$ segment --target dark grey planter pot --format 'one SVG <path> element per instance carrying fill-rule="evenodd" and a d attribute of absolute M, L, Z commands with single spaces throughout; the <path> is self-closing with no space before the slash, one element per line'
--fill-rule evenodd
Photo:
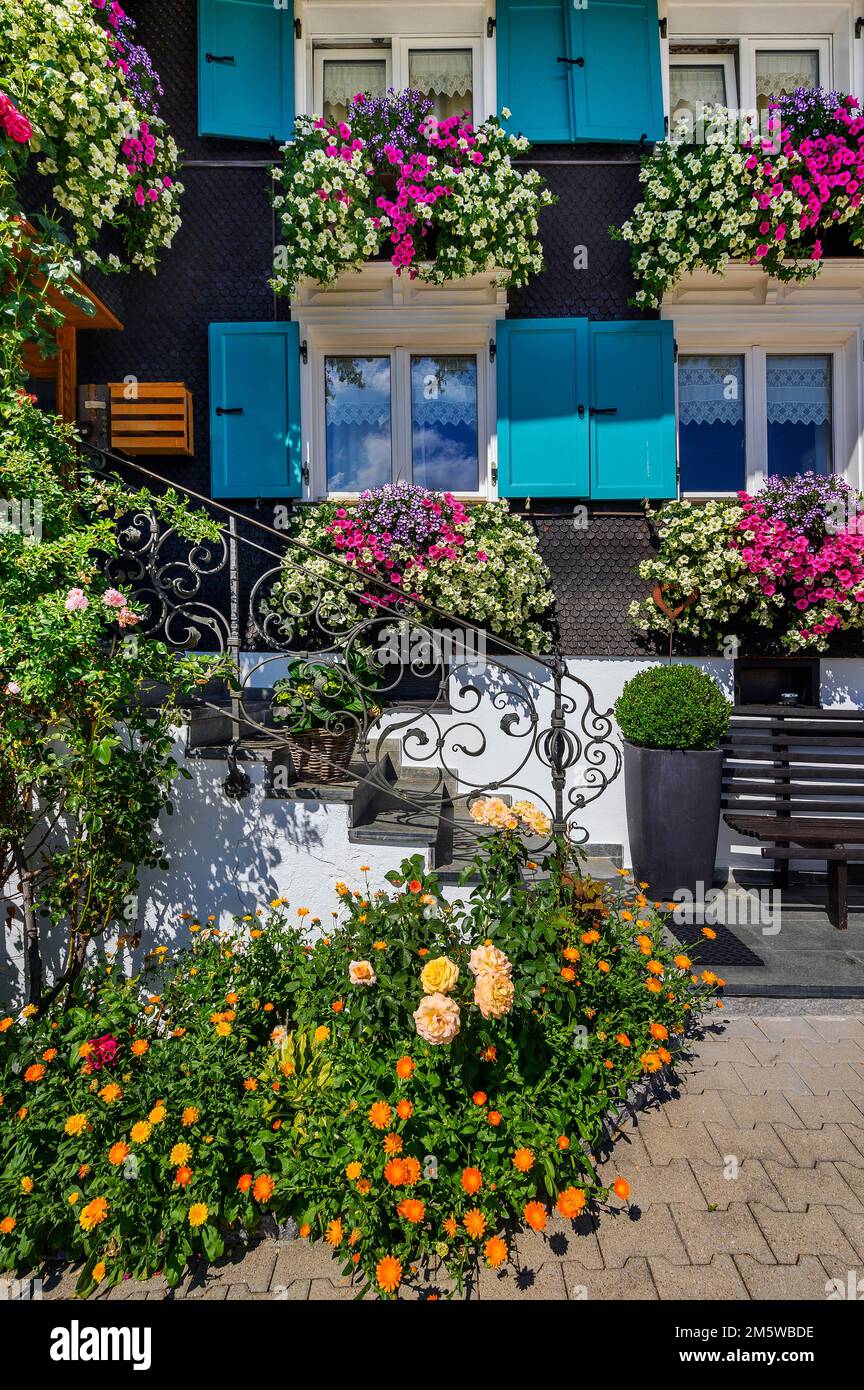
<path fill-rule="evenodd" d="M 631 863 L 636 880 L 648 882 L 651 897 L 670 898 L 676 890 L 686 889 L 695 894 L 700 882 L 706 892 L 713 882 L 720 814 L 723 754 L 720 748 L 702 751 L 650 749 L 624 741 L 625 792 Z"/>

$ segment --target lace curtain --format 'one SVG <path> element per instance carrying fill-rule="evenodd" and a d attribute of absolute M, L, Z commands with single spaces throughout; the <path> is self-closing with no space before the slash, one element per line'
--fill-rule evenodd
<path fill-rule="evenodd" d="M 375 96 L 384 95 L 386 88 L 386 64 L 382 59 L 346 60 L 331 59 L 323 61 L 323 97 L 325 110 L 345 108 L 353 97 L 360 92 Z"/>
<path fill-rule="evenodd" d="M 725 74 L 722 65 L 689 65 L 670 64 L 670 101 L 672 111 L 681 105 L 708 104 L 725 104 L 727 99 L 725 87 Z"/>
<path fill-rule="evenodd" d="M 819 83 L 819 51 L 801 50 L 791 50 L 783 52 L 757 51 L 755 58 L 757 98 L 774 97 L 791 92 L 800 87 L 815 88 Z"/>
<path fill-rule="evenodd" d="M 770 424 L 786 424 L 819 425 L 829 423 L 831 418 L 831 360 L 828 354 L 814 355 L 769 355 L 766 360 L 767 386 L 767 416 Z"/>
<path fill-rule="evenodd" d="M 744 367 L 743 356 L 681 356 L 678 367 L 679 419 L 681 425 L 717 424 L 732 425 L 740 424 L 743 419 L 744 401 Z"/>
<path fill-rule="evenodd" d="M 451 97 L 470 97 L 472 93 L 473 79 L 471 50 L 412 50 L 409 55 L 408 86 L 425 94 Z"/>

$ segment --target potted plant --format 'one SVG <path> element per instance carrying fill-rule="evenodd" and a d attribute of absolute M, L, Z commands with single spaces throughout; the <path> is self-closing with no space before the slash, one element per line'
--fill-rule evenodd
<path fill-rule="evenodd" d="M 647 881 L 654 896 L 668 896 L 684 887 L 695 894 L 699 883 L 709 888 L 713 879 L 720 811 L 723 751 L 718 744 L 728 730 L 731 706 L 710 676 L 694 666 L 672 664 L 644 669 L 626 683 L 614 709 L 624 740 L 625 791 L 631 860 L 636 881 Z"/>
<path fill-rule="evenodd" d="M 344 657 L 336 660 L 298 658 L 290 662 L 286 675 L 274 687 L 273 723 L 285 730 L 285 742 L 297 779 L 325 783 L 344 780 L 349 768 L 358 732 L 380 714 L 380 707 L 370 698 L 377 692 L 378 678 L 369 662 L 367 652 L 350 647 Z"/>

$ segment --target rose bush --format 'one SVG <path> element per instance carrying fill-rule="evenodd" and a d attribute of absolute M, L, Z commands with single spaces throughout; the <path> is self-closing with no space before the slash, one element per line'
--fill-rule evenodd
<path fill-rule="evenodd" d="M 79 1292 L 160 1269 L 174 1285 L 193 1254 L 215 1259 L 230 1241 L 257 1230 L 264 1216 L 296 1220 L 301 1238 L 322 1237 L 359 1286 L 385 1297 L 435 1278 L 439 1263 L 458 1283 L 480 1262 L 497 1269 L 507 1260 L 516 1225 L 544 1232 L 552 1205 L 565 1219 L 630 1192 L 623 1174 L 610 1192 L 595 1179 L 592 1156 L 605 1116 L 636 1080 L 671 1066 L 673 1040 L 682 1036 L 723 981 L 662 943 L 663 910 L 628 880 L 617 890 L 585 880 L 566 844 L 548 839 L 548 823 L 536 807 L 512 808 L 518 827 L 495 829 L 501 805 L 482 803 L 477 818 L 490 832 L 477 856 L 479 883 L 468 905 L 449 905 L 418 857 L 387 876 L 390 891 L 338 883 L 340 907 L 328 928 L 279 899 L 228 929 L 189 918 L 190 947 L 152 949 L 140 975 L 127 980 L 112 957 L 94 968 L 73 1009 L 0 1014 L 0 1268 L 24 1270 L 55 1251 L 82 1262 Z M 548 842 L 542 865 L 528 856 L 537 836 Z"/>
<path fill-rule="evenodd" d="M 540 210 L 554 201 L 535 170 L 519 170 L 511 159 L 530 148 L 525 138 L 506 134 L 495 119 L 475 128 L 466 120 L 453 117 L 440 122 L 431 116 L 432 103 L 416 91 L 390 92 L 381 99 L 358 94 L 350 104 L 346 120 L 336 128 L 319 117 L 299 116 L 293 140 L 282 147 L 282 164 L 274 168 L 274 204 L 281 223 L 283 242 L 277 249 L 271 285 L 276 293 L 290 295 L 303 275 L 329 285 L 343 270 L 356 269 L 389 243 L 391 262 L 398 273 L 437 283 L 495 269 L 501 284 L 520 285 L 544 268 L 537 221 Z M 428 248 L 433 230 L 437 236 L 434 253 Z"/>

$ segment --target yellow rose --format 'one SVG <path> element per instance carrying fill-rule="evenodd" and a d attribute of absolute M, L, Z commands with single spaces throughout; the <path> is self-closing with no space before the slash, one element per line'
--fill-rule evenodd
<path fill-rule="evenodd" d="M 509 976 L 513 967 L 507 956 L 497 948 L 490 944 L 485 944 L 472 950 L 469 959 L 469 968 L 475 976 L 488 972 Z"/>
<path fill-rule="evenodd" d="M 484 971 L 477 976 L 475 984 L 474 1001 L 484 1018 L 499 1018 L 510 1012 L 514 997 L 514 986 L 509 976 L 499 972 Z"/>
<path fill-rule="evenodd" d="M 366 960 L 357 961 L 351 960 L 349 964 L 349 978 L 351 983 L 369 986 L 376 984 L 377 977 L 371 963 Z"/>
<path fill-rule="evenodd" d="M 422 970 L 420 978 L 424 993 L 428 995 L 436 993 L 447 994 L 452 992 L 459 978 L 459 968 L 447 956 L 441 956 L 428 961 Z"/>
<path fill-rule="evenodd" d="M 413 1016 L 418 1035 L 430 1044 L 442 1044 L 451 1042 L 460 1031 L 460 1015 L 459 1008 L 455 1001 L 440 992 L 424 996 Z"/>

